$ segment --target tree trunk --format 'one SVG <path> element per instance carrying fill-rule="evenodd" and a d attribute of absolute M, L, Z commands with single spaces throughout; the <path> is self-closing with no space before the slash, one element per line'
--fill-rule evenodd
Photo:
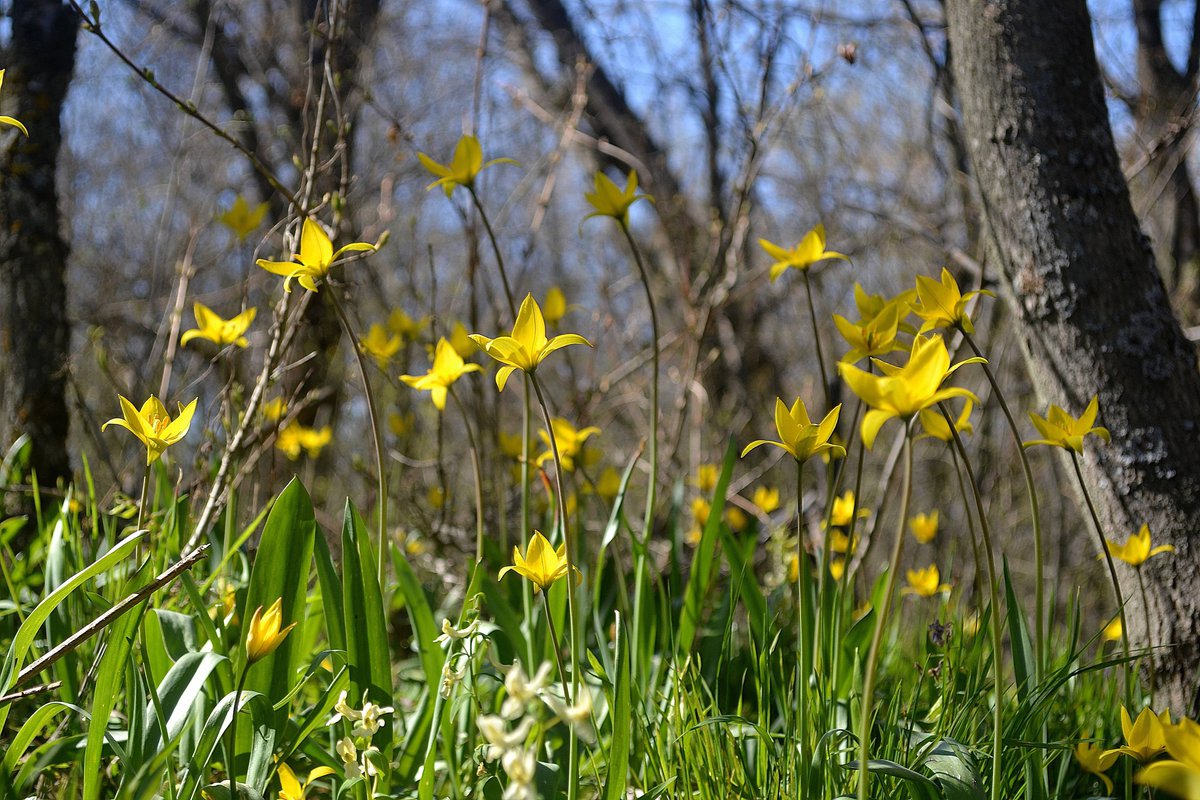
<path fill-rule="evenodd" d="M 7 447 L 20 433 L 28 433 L 32 444 L 31 468 L 42 486 L 52 486 L 70 476 L 67 440 L 69 421 L 65 395 L 65 377 L 70 335 L 67 317 L 65 276 L 68 247 L 60 234 L 56 171 L 61 137 L 60 114 L 74 67 L 78 19 L 68 6 L 54 0 L 14 0 L 11 7 L 12 39 L 4 64 L 7 68 L 3 90 L 6 112 L 23 122 L 31 132 L 28 140 L 10 129 L 0 134 L 9 142 L 0 179 L 0 373 L 0 446 Z"/>
<path fill-rule="evenodd" d="M 1193 710 L 1200 635 L 1200 485 L 1200 382 L 1195 353 L 1174 319 L 1148 240 L 1139 229 L 1113 143 L 1085 0 L 947 0 L 947 20 L 970 155 L 981 197 L 991 254 L 1001 266 L 1031 374 L 1043 399 L 1080 413 L 1092 395 L 1100 395 L 1101 422 L 1112 432 L 1112 445 L 1089 444 L 1084 467 L 1088 488 L 1098 503 L 1108 537 L 1120 540 L 1147 522 L 1156 540 L 1175 544 L 1177 553 L 1152 559 L 1144 566 L 1153 629 L 1146 632 L 1136 577 L 1128 567 L 1121 571 L 1131 633 L 1138 644 L 1172 645 L 1157 659 L 1160 686 L 1174 711 Z"/>

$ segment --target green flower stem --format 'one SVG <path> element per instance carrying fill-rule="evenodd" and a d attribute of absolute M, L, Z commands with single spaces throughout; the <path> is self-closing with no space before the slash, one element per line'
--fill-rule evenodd
<path fill-rule="evenodd" d="M 558 635 L 548 597 L 548 591 L 542 591 L 548 627 L 555 659 L 567 704 L 569 705 L 573 702 L 571 689 L 562 660 L 560 639 Z M 568 575 L 568 585 L 573 580 L 572 576 Z M 530 665 L 531 673 L 534 668 Z M 571 591 L 570 584 L 567 590 Z"/>
<path fill-rule="evenodd" d="M 1040 679 L 1045 667 L 1046 652 L 1046 631 L 1047 625 L 1045 605 L 1044 554 L 1039 502 L 1032 471 L 1015 419 L 989 363 L 985 362 L 982 366 L 993 392 L 1002 410 L 1015 443 L 1022 467 L 1027 493 L 1034 534 L 1035 588 L 1035 678 Z M 976 356 L 983 357 L 982 352 L 970 334 L 960 325 L 958 329 L 966 342 Z"/>
<path fill-rule="evenodd" d="M 337 296 L 337 287 L 327 285 L 328 290 L 325 294 L 329 297 L 354 354 L 366 401 L 374 448 L 377 474 L 378 512 L 378 581 L 383 584 L 387 551 L 387 500 L 388 496 L 383 443 L 375 401 L 368 376 L 363 356 L 343 306 Z"/>
<path fill-rule="evenodd" d="M 511 288 L 502 254 L 495 234 L 489 219 L 473 186 L 468 184 L 465 187 L 483 223 L 494 254 L 511 315 L 515 321 L 517 314 L 517 305 L 515 301 L 515 296 Z"/>
<path fill-rule="evenodd" d="M 903 457 L 905 464 L 902 482 L 900 514 L 885 582 L 882 609 L 877 609 L 878 615 L 872 635 L 866 663 L 861 701 L 859 772 L 858 800 L 869 800 L 869 751 L 873 712 L 873 701 L 880 648 L 894 590 L 896 574 L 899 568 L 905 538 L 904 534 L 911 492 L 913 464 L 911 428 L 906 428 Z"/>
<path fill-rule="evenodd" d="M 448 387 L 449 393 L 460 413 L 467 433 L 473 468 L 476 512 L 476 565 L 483 561 L 484 518 L 484 512 L 482 488 L 482 472 L 479 451 L 470 423 L 469 417 L 463 404 L 457 394 L 452 387 Z"/>
<path fill-rule="evenodd" d="M 1117 604 L 1121 625 L 1121 636 L 1124 659 L 1123 674 L 1125 684 L 1126 706 L 1133 709 L 1133 685 L 1131 671 L 1129 641 L 1124 599 L 1114 561 L 1106 543 L 1101 523 L 1083 477 L 1077 453 L 1070 450 L 1071 461 L 1093 525 L 1101 552 L 1107 565 Z"/>
<path fill-rule="evenodd" d="M 827 411 L 831 402 L 830 393 L 830 386 L 827 375 L 814 303 L 809 268 L 801 270 L 804 276 L 806 293 L 810 316 L 814 344 L 821 376 L 823 394 Z"/>
<path fill-rule="evenodd" d="M 803 511 L 803 461 L 796 461 L 796 508 L 797 610 L 797 668 L 795 684 L 797 699 L 797 714 L 801 761 L 798 769 L 797 800 L 804 800 L 808 795 L 809 771 L 812 759 L 808 738 L 808 688 L 812 667 L 812 641 L 806 636 L 805 625 L 810 578 L 804 532 Z"/>
<path fill-rule="evenodd" d="M 1002 652 L 1002 632 L 994 554 L 990 531 L 980 490 L 960 435 L 948 410 L 943 404 L 939 408 L 949 427 L 955 447 L 959 455 L 971 489 L 979 521 L 988 572 L 989 600 L 991 607 L 990 616 L 993 654 L 992 665 L 995 694 L 993 709 L 993 753 L 991 791 L 992 800 L 1000 799 L 1003 723 L 1003 696 L 1001 656 Z"/>
<path fill-rule="evenodd" d="M 976 577 L 975 589 L 981 597 L 983 593 L 983 573 L 981 569 L 983 562 L 973 516 L 968 507 L 966 515 Z M 954 467 L 959 490 L 965 504 L 969 504 L 970 500 L 963 477 L 962 466 L 959 460 L 957 450 L 952 444 L 949 449 Z"/>
<path fill-rule="evenodd" d="M 1147 645 L 1147 656 L 1149 671 L 1149 690 L 1150 708 L 1154 708 L 1157 677 L 1153 649 L 1153 642 L 1150 613 L 1147 593 L 1141 567 L 1140 566 L 1134 569 L 1138 580 L 1144 615 L 1144 623 L 1146 627 Z"/>
<path fill-rule="evenodd" d="M 235 769 L 237 746 L 237 718 L 239 711 L 240 696 L 244 688 L 249 671 L 250 663 L 247 661 L 243 668 L 234 692 L 230 729 L 228 761 L 228 769 L 229 791 L 231 800 L 238 797 L 236 788 Z"/>
<path fill-rule="evenodd" d="M 152 464 L 148 464 L 143 474 L 143 478 L 140 493 L 140 498 L 138 504 L 138 516 L 136 526 L 137 530 L 143 530 L 143 522 L 145 517 L 144 512 L 147 500 L 149 483 Z"/>

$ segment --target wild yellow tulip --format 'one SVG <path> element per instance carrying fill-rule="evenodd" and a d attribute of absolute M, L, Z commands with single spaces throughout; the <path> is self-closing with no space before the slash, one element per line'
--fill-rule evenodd
<path fill-rule="evenodd" d="M 1185 800 L 1197 800 L 1200 796 L 1200 725 L 1188 718 L 1182 718 L 1178 724 L 1166 726 L 1163 731 L 1166 748 L 1171 759 L 1154 762 L 1138 772 L 1135 779 L 1138 783 L 1156 788 Z"/>
<path fill-rule="evenodd" d="M 695 475 L 692 480 L 693 483 L 700 492 L 708 494 L 712 493 L 715 489 L 719 476 L 720 470 L 717 464 L 709 463 L 698 465 Z"/>
<path fill-rule="evenodd" d="M 334 251 L 331 240 L 319 223 L 307 217 L 302 226 L 300 253 L 293 256 L 294 261 L 283 262 L 260 259 L 256 261 L 257 265 L 271 273 L 285 277 L 285 291 L 290 292 L 292 279 L 298 281 L 306 290 L 314 292 L 318 290 L 317 282 L 324 279 L 328 274 L 333 263 L 344 254 L 350 252 L 374 252 L 377 246 L 363 242 L 356 242 L 348 244 Z"/>
<path fill-rule="evenodd" d="M 905 349 L 896 340 L 899 325 L 902 315 L 901 305 L 895 301 L 886 304 L 878 314 L 855 323 L 839 315 L 833 315 L 834 322 L 839 332 L 851 348 L 839 361 L 846 363 L 855 363 L 863 358 L 884 356 L 894 351 Z"/>
<path fill-rule="evenodd" d="M 268 204 L 264 202 L 251 209 L 243 196 L 239 194 L 230 208 L 216 218 L 234 233 L 239 241 L 243 241 L 261 225 L 268 208 Z"/>
<path fill-rule="evenodd" d="M 452 327 L 448 340 L 455 351 L 461 358 L 465 359 L 478 352 L 479 348 L 470 338 L 469 334 L 462 322 L 456 321 Z"/>
<path fill-rule="evenodd" d="M 869 509 L 862 507 L 855 508 L 856 504 L 854 491 L 848 490 L 840 496 L 834 496 L 829 517 L 829 524 L 835 527 L 848 527 L 853 519 L 863 519 L 869 517 L 871 513 Z"/>
<path fill-rule="evenodd" d="M 1101 634 L 1102 638 L 1106 641 L 1114 642 L 1122 640 L 1123 634 L 1123 627 L 1120 615 L 1118 615 L 1102 629 Z"/>
<path fill-rule="evenodd" d="M 939 410 L 927 407 L 919 412 L 919 419 L 924 431 L 918 438 L 932 438 L 949 443 L 953 438 L 951 429 L 945 418 Z M 959 415 L 954 421 L 954 430 L 961 435 L 973 433 L 974 429 L 970 419 L 973 408 L 973 402 L 967 398 Z"/>
<path fill-rule="evenodd" d="M 302 451 L 306 452 L 309 458 L 317 458 L 320 453 L 331 441 L 332 431 L 328 425 L 318 429 L 305 426 L 297 422 L 293 422 L 278 431 L 275 445 L 290 461 L 298 459 Z"/>
<path fill-rule="evenodd" d="M 1111 795 L 1114 789 L 1112 780 L 1104 774 L 1115 762 L 1118 754 L 1113 751 L 1104 751 L 1096 745 L 1088 742 L 1079 742 L 1074 749 L 1074 755 L 1082 771 L 1098 776 L 1105 786 L 1106 794 Z"/>
<path fill-rule="evenodd" d="M 1164 726 L 1171 726 L 1170 710 L 1165 710 L 1160 714 L 1156 714 L 1149 708 L 1142 709 L 1136 720 L 1132 720 L 1127 709 L 1122 705 L 1121 712 L 1121 724 L 1126 744 L 1107 753 L 1129 755 L 1144 763 L 1165 751 Z"/>
<path fill-rule="evenodd" d="M 800 463 L 814 456 L 827 452 L 845 454 L 844 447 L 830 442 L 837 424 L 841 406 L 836 406 L 817 424 L 812 423 L 802 400 L 797 398 L 789 410 L 781 398 L 777 398 L 775 409 L 775 424 L 780 440 L 756 440 L 747 445 L 740 454 L 742 458 L 761 445 L 770 445 L 784 450 Z"/>
<path fill-rule="evenodd" d="M 780 492 L 778 488 L 762 486 L 757 486 L 752 495 L 751 501 L 763 514 L 769 514 L 779 508 L 780 504 Z"/>
<path fill-rule="evenodd" d="M 852 391 L 870 407 L 861 424 L 861 432 L 865 446 L 871 448 L 882 425 L 890 419 L 897 418 L 908 421 L 921 410 L 955 397 L 964 397 L 979 401 L 971 391 L 959 387 L 941 388 L 944 381 L 959 368 L 967 364 L 986 362 L 981 357 L 972 357 L 952 366 L 949 353 L 941 336 L 924 337 L 918 336 L 914 340 L 908 361 L 902 368 L 875 360 L 884 374 L 879 376 L 869 373 L 849 364 L 839 364 L 839 370 Z"/>
<path fill-rule="evenodd" d="M 389 315 L 387 322 L 388 328 L 395 334 L 407 341 L 416 340 L 429 321 L 426 317 L 416 319 L 410 316 L 407 312 L 400 308 L 396 308 Z"/>
<path fill-rule="evenodd" d="M 27 137 L 29 136 L 28 130 L 23 123 L 13 117 L 7 116 L 0 116 L 0 124 L 2 124 L 17 128 Z M 0 68 L 0 87 L 2 87 L 4 77 L 6 70 Z"/>
<path fill-rule="evenodd" d="M 906 570 L 907 585 L 901 590 L 903 594 L 914 594 L 921 597 L 930 597 L 943 592 L 949 591 L 951 587 L 940 582 L 940 574 L 936 564 L 932 564 L 927 567 L 916 570 Z"/>
<path fill-rule="evenodd" d="M 280 782 L 279 800 L 305 800 L 308 787 L 315 781 L 321 778 L 336 773 L 330 766 L 318 766 L 312 770 L 302 785 L 292 770 L 286 763 L 279 763 L 278 774 Z"/>
<path fill-rule="evenodd" d="M 277 397 L 262 404 L 261 411 L 265 419 L 271 422 L 276 422 L 283 418 L 288 409 L 288 405 L 286 401 L 283 397 Z"/>
<path fill-rule="evenodd" d="M 493 339 L 479 334 L 472 334 L 470 338 L 494 359 L 504 365 L 498 371 L 495 379 L 498 390 L 503 391 L 509 377 L 516 369 L 532 374 L 541 362 L 551 353 L 566 346 L 577 344 L 592 346 L 589 341 L 579 334 L 564 334 L 547 339 L 545 321 L 540 308 L 531 294 L 527 294 L 520 308 L 510 336 L 501 336 Z"/>
<path fill-rule="evenodd" d="M 547 324 L 553 326 L 558 324 L 569 310 L 565 295 L 559 286 L 554 286 L 547 291 L 542 306 L 544 318 Z"/>
<path fill-rule="evenodd" d="M 1024 442 L 1023 447 L 1045 445 L 1069 449 L 1079 454 L 1083 454 L 1083 441 L 1089 435 L 1095 434 L 1106 442 L 1110 441 L 1109 431 L 1105 428 L 1094 424 L 1098 414 L 1098 397 L 1094 395 L 1082 415 L 1077 418 L 1073 417 L 1063 409 L 1055 405 L 1050 405 L 1045 419 L 1031 412 L 1030 419 L 1043 438 Z"/>
<path fill-rule="evenodd" d="M 297 623 L 293 622 L 281 630 L 282 620 L 282 598 L 279 598 L 264 612 L 262 605 L 256 608 L 247 627 L 246 638 L 246 650 L 248 663 L 254 663 L 271 654 L 277 649 Z"/>
<path fill-rule="evenodd" d="M 111 419 L 102 425 L 102 431 L 110 425 L 115 425 L 126 428 L 147 447 L 147 465 L 154 463 L 168 447 L 183 439 L 189 430 L 197 402 L 194 398 L 186 407 L 179 403 L 178 415 L 172 419 L 159 399 L 152 394 L 138 410 L 126 397 L 119 396 L 123 417 Z"/>
<path fill-rule="evenodd" d="M 551 420 L 554 436 L 563 470 L 569 472 L 575 470 L 575 462 L 584 452 L 584 444 L 592 436 L 600 433 L 600 428 L 593 426 L 576 429 L 568 420 L 556 417 Z M 538 432 L 539 437 L 549 450 L 538 456 L 536 462 L 539 466 L 553 459 L 550 434 L 544 429 Z"/>
<path fill-rule="evenodd" d="M 909 527 L 913 536 L 919 543 L 926 544 L 932 541 L 937 536 L 939 521 L 939 513 L 936 509 L 928 513 L 920 513 L 913 516 L 909 519 Z"/>
<path fill-rule="evenodd" d="M 462 376 L 482 369 L 478 364 L 466 363 L 450 342 L 441 337 L 435 347 L 433 363 L 425 375 L 401 375 L 400 379 L 409 386 L 420 391 L 429 391 L 435 407 L 440 411 L 445 410 L 448 388 Z"/>
<path fill-rule="evenodd" d="M 232 345 L 244 349 L 249 343 L 244 335 L 255 318 L 257 309 L 252 307 L 229 319 L 222 318 L 202 303 L 196 302 L 193 309 L 195 319 L 198 327 L 184 332 L 180 340 L 181 345 L 186 345 L 197 338 L 215 343 L 220 347 Z"/>
<path fill-rule="evenodd" d="M 1175 552 L 1175 547 L 1169 543 L 1151 548 L 1151 537 L 1149 528 L 1147 524 L 1143 524 L 1137 533 L 1131 534 L 1125 542 L 1121 544 L 1106 539 L 1106 546 L 1110 554 L 1122 561 L 1134 567 L 1140 567 L 1148 558 L 1161 553 Z"/>
<path fill-rule="evenodd" d="M 765 239 L 759 239 L 759 244 L 774 261 L 770 268 L 770 280 L 773 282 L 789 268 L 794 268 L 805 272 L 813 265 L 822 261 L 833 259 L 850 261 L 849 257 L 836 251 L 826 250 L 826 238 L 823 224 L 818 224 L 808 232 L 794 248 L 789 249 L 775 244 Z"/>
<path fill-rule="evenodd" d="M 630 170 L 624 189 L 620 188 L 599 169 L 594 175 L 594 192 L 585 193 L 585 199 L 595 210 L 584 219 L 602 216 L 612 217 L 623 225 L 627 225 L 629 220 L 629 208 L 637 201 L 643 199 L 653 202 L 653 198 L 645 194 L 638 194 L 638 178 L 636 170 Z"/>
<path fill-rule="evenodd" d="M 834 528 L 829 534 L 829 548 L 831 552 L 846 554 L 855 552 L 861 536 L 856 533 L 852 540 L 846 532 L 839 528 Z"/>
<path fill-rule="evenodd" d="M 556 550 L 541 533 L 535 530 L 524 556 L 516 546 L 513 550 L 513 565 L 502 568 L 499 574 L 501 580 L 509 571 L 514 572 L 530 580 L 540 592 L 547 590 L 556 582 L 567 574 L 569 567 L 566 557 L 566 546 L 564 542 Z"/>
<path fill-rule="evenodd" d="M 614 468 L 610 466 L 604 469 L 596 481 L 594 487 L 597 495 L 606 500 L 611 500 L 615 498 L 620 489 L 621 479 L 620 473 Z"/>
<path fill-rule="evenodd" d="M 476 137 L 468 134 L 462 136 L 456 144 L 450 164 L 441 164 L 423 153 L 418 153 L 418 159 L 427 170 L 439 179 L 428 185 L 427 190 L 438 186 L 442 187 L 447 197 L 451 196 L 456 186 L 462 186 L 469 189 L 473 188 L 475 178 L 484 169 L 493 165 L 502 163 L 517 164 L 512 158 L 498 158 L 484 163 L 481 145 Z"/>
<path fill-rule="evenodd" d="M 916 276 L 916 301 L 912 307 L 913 312 L 924 320 L 919 332 L 923 333 L 938 328 L 960 328 L 969 334 L 974 332 L 973 325 L 966 311 L 966 304 L 977 295 L 995 296 L 988 290 L 970 291 L 963 295 L 953 275 L 944 267 L 939 280 L 926 276 Z"/>
<path fill-rule="evenodd" d="M 385 369 L 390 361 L 401 348 L 403 344 L 400 336 L 395 334 L 389 335 L 388 331 L 384 326 L 377 324 L 372 324 L 369 329 L 367 335 L 361 338 L 358 345 L 360 352 L 372 358 L 380 369 Z"/>

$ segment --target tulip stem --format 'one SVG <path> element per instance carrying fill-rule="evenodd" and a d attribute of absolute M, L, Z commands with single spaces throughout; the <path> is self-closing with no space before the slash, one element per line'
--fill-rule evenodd
<path fill-rule="evenodd" d="M 1121 623 L 1121 638 L 1124 657 L 1123 673 L 1125 683 L 1126 707 L 1133 708 L 1133 702 L 1128 627 L 1125 611 L 1125 603 L 1114 561 L 1105 540 L 1103 529 L 1084 479 L 1077 454 L 1070 450 L 1071 461 L 1093 525 L 1101 552 L 1106 562 L 1113 587 Z"/>
<path fill-rule="evenodd" d="M 1137 566 L 1134 570 L 1138 580 L 1144 615 L 1144 623 L 1146 627 L 1147 647 L 1147 655 L 1149 671 L 1149 707 L 1154 708 L 1156 685 L 1156 668 L 1153 650 L 1153 640 L 1149 607 L 1147 593 L 1141 567 Z"/>
<path fill-rule="evenodd" d="M 1025 481 L 1034 535 L 1035 589 L 1035 675 L 1039 680 L 1046 665 L 1046 631 L 1047 625 L 1045 603 L 1043 540 L 1038 497 L 1031 467 L 1014 417 L 989 363 L 985 362 L 982 367 L 1006 420 L 1017 449 Z M 959 323 L 958 328 L 965 341 L 978 358 L 984 356 L 972 337 Z"/>
<path fill-rule="evenodd" d="M 562 659 L 560 641 L 554 621 L 552 611 L 549 603 L 548 590 L 542 591 L 548 627 L 555 659 L 562 684 L 565 698 L 568 705 L 572 704 L 572 694 Z M 571 591 L 572 576 L 568 573 L 568 591 Z M 534 666 L 530 665 L 531 671 Z"/>
<path fill-rule="evenodd" d="M 805 626 L 807 615 L 808 586 L 810 577 L 804 533 L 803 510 L 803 461 L 796 460 L 796 515 L 797 611 L 797 666 L 796 681 L 798 734 L 800 741 L 800 761 L 797 783 L 797 799 L 802 800 L 807 797 L 808 773 L 812 761 L 808 741 L 808 706 L 807 697 L 812 666 L 811 642 L 806 635 Z"/>
<path fill-rule="evenodd" d="M 510 311 L 514 320 L 517 316 L 517 306 L 515 302 L 515 298 L 508 279 L 507 272 L 501 251 L 495 234 L 489 219 L 473 186 L 469 184 L 464 184 L 483 223 L 494 254 Z"/>
<path fill-rule="evenodd" d="M 448 387 L 449 393 L 462 417 L 467 434 L 471 453 L 474 482 L 476 513 L 476 567 L 482 562 L 484 556 L 483 551 L 484 527 L 484 511 L 482 489 L 482 472 L 479 451 L 465 407 L 452 387 Z"/>
<path fill-rule="evenodd" d="M 993 658 L 992 663 L 994 686 L 993 725 L 993 756 L 990 795 L 993 800 L 999 800 L 1001 783 L 1001 762 L 1003 727 L 1003 696 L 1001 655 L 1002 651 L 1002 627 L 999 604 L 993 545 L 981 493 L 963 443 L 954 421 L 944 404 L 940 404 L 939 409 L 946 421 L 956 449 L 959 455 L 971 489 L 979 521 L 988 572 L 988 578 Z"/>
<path fill-rule="evenodd" d="M 658 457 L 658 428 L 660 379 L 659 375 L 660 367 L 659 325 L 656 306 L 643 258 L 627 224 L 622 220 L 618 220 L 621 229 L 632 251 L 644 289 L 650 316 L 652 332 L 652 375 L 649 422 L 649 448 L 650 474 L 642 531 L 643 542 L 647 541 L 652 529 L 657 487 Z"/>
<path fill-rule="evenodd" d="M 230 723 L 230 742 L 228 758 L 228 769 L 229 791 L 231 800 L 238 797 L 235 778 L 236 773 L 235 768 L 237 744 L 237 716 L 239 712 L 240 695 L 244 689 L 250 665 L 249 660 L 243 667 L 233 696 L 232 717 Z"/>
<path fill-rule="evenodd" d="M 145 506 L 147 501 L 149 483 L 152 466 L 148 464 L 143 474 L 143 478 L 141 486 L 139 503 L 138 504 L 138 515 L 136 527 L 137 530 L 142 530 L 143 526 Z"/>
<path fill-rule="evenodd" d="M 827 375 L 815 309 L 809 269 L 806 268 L 802 270 L 804 276 L 807 300 L 810 314 L 810 321 L 812 328 L 813 339 L 821 377 L 823 393 L 827 410 L 831 403 L 830 386 Z"/>
<path fill-rule="evenodd" d="M 887 571 L 882 602 L 883 607 L 879 609 L 869 648 L 866 665 L 861 703 L 859 777 L 858 794 L 859 800 L 869 800 L 869 752 L 872 723 L 873 699 L 880 648 L 894 590 L 895 578 L 898 571 L 904 543 L 905 524 L 908 514 L 911 491 L 913 464 L 911 429 L 906 426 L 903 459 L 905 464 L 901 490 L 901 505 L 895 537 Z"/>

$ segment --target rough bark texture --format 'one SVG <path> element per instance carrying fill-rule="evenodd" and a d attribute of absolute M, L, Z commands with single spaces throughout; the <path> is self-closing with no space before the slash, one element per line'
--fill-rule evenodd
<path fill-rule="evenodd" d="M 1042 0 L 948 0 L 946 10 L 969 150 L 980 193 L 993 257 L 1001 265 L 1031 371 L 1043 399 L 1080 412 L 1092 395 L 1099 394 L 1102 420 L 1114 437 L 1111 446 L 1088 446 L 1084 473 L 1113 539 L 1121 539 L 1147 522 L 1156 538 L 1179 548 L 1173 557 L 1156 557 L 1145 564 L 1154 644 L 1173 644 L 1158 661 L 1160 684 L 1175 711 L 1194 710 L 1200 607 L 1200 383 L 1195 354 L 1173 317 L 1148 239 L 1140 232 L 1114 146 L 1084 0 L 1047 3 Z M 1122 577 L 1134 641 L 1144 645 L 1147 639 L 1135 574 L 1124 567 Z M 1090 535 L 1079 547 L 1093 547 Z"/>
<path fill-rule="evenodd" d="M 9 143 L 2 157 L 4 165 L 0 177 L 0 429 L 0 447 L 7 447 L 20 433 L 28 433 L 32 442 L 32 465 L 41 484 L 51 486 L 71 473 L 67 450 L 68 414 L 65 398 L 65 371 L 70 337 L 66 311 L 65 273 L 68 248 L 60 233 L 56 172 L 61 137 L 60 114 L 74 67 L 78 21 L 70 8 L 54 0 L 14 0 L 11 7 L 12 39 L 4 64 L 7 68 L 3 90 L 5 112 L 21 120 L 31 132 L 28 140 L 10 129 L 0 134 Z"/>

